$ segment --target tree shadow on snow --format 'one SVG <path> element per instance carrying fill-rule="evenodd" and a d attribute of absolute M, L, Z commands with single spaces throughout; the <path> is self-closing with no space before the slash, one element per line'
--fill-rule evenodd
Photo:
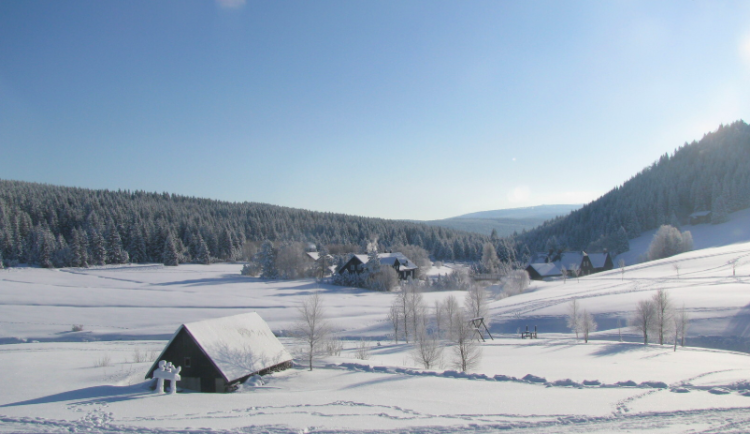
<path fill-rule="evenodd" d="M 89 402 L 105 402 L 109 403 L 121 401 L 125 401 L 139 398 L 145 395 L 153 395 L 153 392 L 143 387 L 143 385 L 135 386 L 97 386 L 64 392 L 34 399 L 1 405 L 0 408 L 60 402 L 71 401 L 77 400 L 76 404 L 85 404 Z"/>
<path fill-rule="evenodd" d="M 599 349 L 592 353 L 592 356 L 598 357 L 611 356 L 628 352 L 638 351 L 648 347 L 643 345 L 642 343 L 619 343 L 602 345 Z"/>
<path fill-rule="evenodd" d="M 367 387 L 377 384 L 388 383 L 399 381 L 409 380 L 409 376 L 396 376 L 390 375 L 383 378 L 374 379 L 353 384 L 343 387 L 339 390 L 358 389 L 356 388 Z"/>

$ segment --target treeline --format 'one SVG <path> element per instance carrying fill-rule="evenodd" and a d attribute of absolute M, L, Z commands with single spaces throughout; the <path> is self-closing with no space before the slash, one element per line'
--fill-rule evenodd
<path fill-rule="evenodd" d="M 234 203 L 162 193 L 98 190 L 57 186 L 0 179 L 0 262 L 7 266 L 24 263 L 48 267 L 82 266 L 130 262 L 137 263 L 160 262 L 171 265 L 186 262 L 232 261 L 248 257 L 245 247 L 251 242 L 256 246 L 264 240 L 304 242 L 330 246 L 332 250 L 361 245 L 364 240 L 376 238 L 383 249 L 398 245 L 411 245 L 423 247 L 437 260 L 476 260 L 480 258 L 482 246 L 488 237 L 423 224 L 303 210 L 258 203 Z"/>
<path fill-rule="evenodd" d="M 635 238 L 645 231 L 668 225 L 676 227 L 686 224 L 691 213 L 699 211 L 712 211 L 712 220 L 715 224 L 726 220 L 727 214 L 750 206 L 750 127 L 741 120 L 730 125 L 719 127 L 717 131 L 705 135 L 699 142 L 687 143 L 674 151 L 671 155 L 667 154 L 620 186 L 615 188 L 597 200 L 565 216 L 546 222 L 537 228 L 512 238 L 523 253 L 556 249 L 587 250 L 598 251 L 605 248 L 617 254 L 628 248 L 622 238 Z"/>

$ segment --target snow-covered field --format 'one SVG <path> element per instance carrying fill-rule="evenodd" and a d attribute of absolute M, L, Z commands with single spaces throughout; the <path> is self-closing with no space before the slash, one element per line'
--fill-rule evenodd
<path fill-rule="evenodd" d="M 0 417 L 0 432 L 315 432 L 504 432 L 555 433 L 633 431 L 656 432 L 750 432 L 750 356 L 744 353 L 695 347 L 643 346 L 624 323 L 638 300 L 651 296 L 657 288 L 667 288 L 677 305 L 685 304 L 692 317 L 690 342 L 734 348 L 747 340 L 750 321 L 750 242 L 696 251 L 653 262 L 564 282 L 534 282 L 527 293 L 491 303 L 493 341 L 483 344 L 483 362 L 468 375 L 453 371 L 448 350 L 439 369 L 424 371 L 412 360 L 410 345 L 389 342 L 386 313 L 394 295 L 317 284 L 313 281 L 269 282 L 239 276 L 241 265 L 125 266 L 67 270 L 13 269 L 0 271 L 0 342 Z M 296 318 L 295 305 L 314 291 L 320 291 L 339 335 L 349 340 L 341 357 L 324 358 L 313 372 L 297 368 L 266 377 L 266 384 L 229 394 L 183 393 L 171 396 L 152 394 L 143 379 L 151 361 L 180 323 L 256 310 L 282 337 Z M 601 328 L 589 344 L 577 342 L 564 326 L 565 307 L 573 297 L 594 314 Z M 372 340 L 370 359 L 354 359 L 356 342 L 363 336 Z M 517 339 L 517 329 L 538 326 L 540 340 Z M 425 294 L 428 305 L 450 293 L 442 292 Z M 296 343 L 285 336 L 282 341 L 293 350 Z M 83 331 L 71 332 L 72 324 L 83 324 Z M 619 342 L 618 319 L 625 342 Z M 734 277 L 730 262 L 737 261 Z"/>

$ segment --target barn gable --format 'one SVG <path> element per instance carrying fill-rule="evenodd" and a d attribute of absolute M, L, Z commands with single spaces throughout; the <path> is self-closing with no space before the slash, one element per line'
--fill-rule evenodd
<path fill-rule="evenodd" d="M 160 359 L 170 361 L 176 366 L 182 366 L 183 387 L 209 392 L 223 391 L 226 386 L 240 381 L 256 373 L 288 366 L 292 358 L 267 325 L 256 312 L 184 324 L 180 327 L 145 377 L 150 378 Z"/>

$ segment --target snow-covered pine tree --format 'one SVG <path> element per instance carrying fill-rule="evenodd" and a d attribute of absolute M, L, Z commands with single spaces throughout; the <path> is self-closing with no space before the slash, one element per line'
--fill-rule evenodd
<path fill-rule="evenodd" d="M 130 260 L 134 263 L 144 263 L 148 262 L 148 255 L 146 242 L 145 242 L 142 229 L 137 224 L 133 224 L 130 228 L 129 233 L 129 242 L 128 249 Z"/>
<path fill-rule="evenodd" d="M 256 261 L 261 269 L 260 277 L 266 279 L 276 279 L 280 276 L 276 264 L 276 253 L 273 245 L 270 240 L 265 240 L 262 245 L 256 256 Z"/>
<path fill-rule="evenodd" d="M 205 241 L 199 233 L 198 236 L 198 242 L 197 240 L 198 247 L 196 261 L 201 264 L 206 264 L 206 265 L 210 264 L 210 253 L 207 245 Z"/>
<path fill-rule="evenodd" d="M 728 221 L 728 209 L 724 195 L 722 194 L 715 198 L 713 202 L 711 217 L 711 223 L 714 224 L 724 223 L 724 222 Z"/>
<path fill-rule="evenodd" d="M 482 266 L 482 272 L 490 274 L 495 274 L 499 273 L 500 267 L 500 261 L 497 255 L 496 249 L 492 243 L 489 242 L 484 244 L 483 248 L 481 264 Z"/>
<path fill-rule="evenodd" d="M 107 260 L 107 252 L 104 238 L 98 230 L 91 228 L 90 231 L 90 238 L 91 260 L 94 265 L 105 265 Z"/>
<path fill-rule="evenodd" d="M 168 233 L 166 237 L 163 251 L 162 258 L 164 265 L 169 266 L 177 266 L 179 263 L 179 257 L 176 244 L 174 238 L 171 233 Z"/>
<path fill-rule="evenodd" d="M 114 225 L 109 227 L 107 237 L 107 262 L 114 264 L 123 264 L 128 262 L 129 258 L 128 252 L 124 250 L 119 232 Z"/>

